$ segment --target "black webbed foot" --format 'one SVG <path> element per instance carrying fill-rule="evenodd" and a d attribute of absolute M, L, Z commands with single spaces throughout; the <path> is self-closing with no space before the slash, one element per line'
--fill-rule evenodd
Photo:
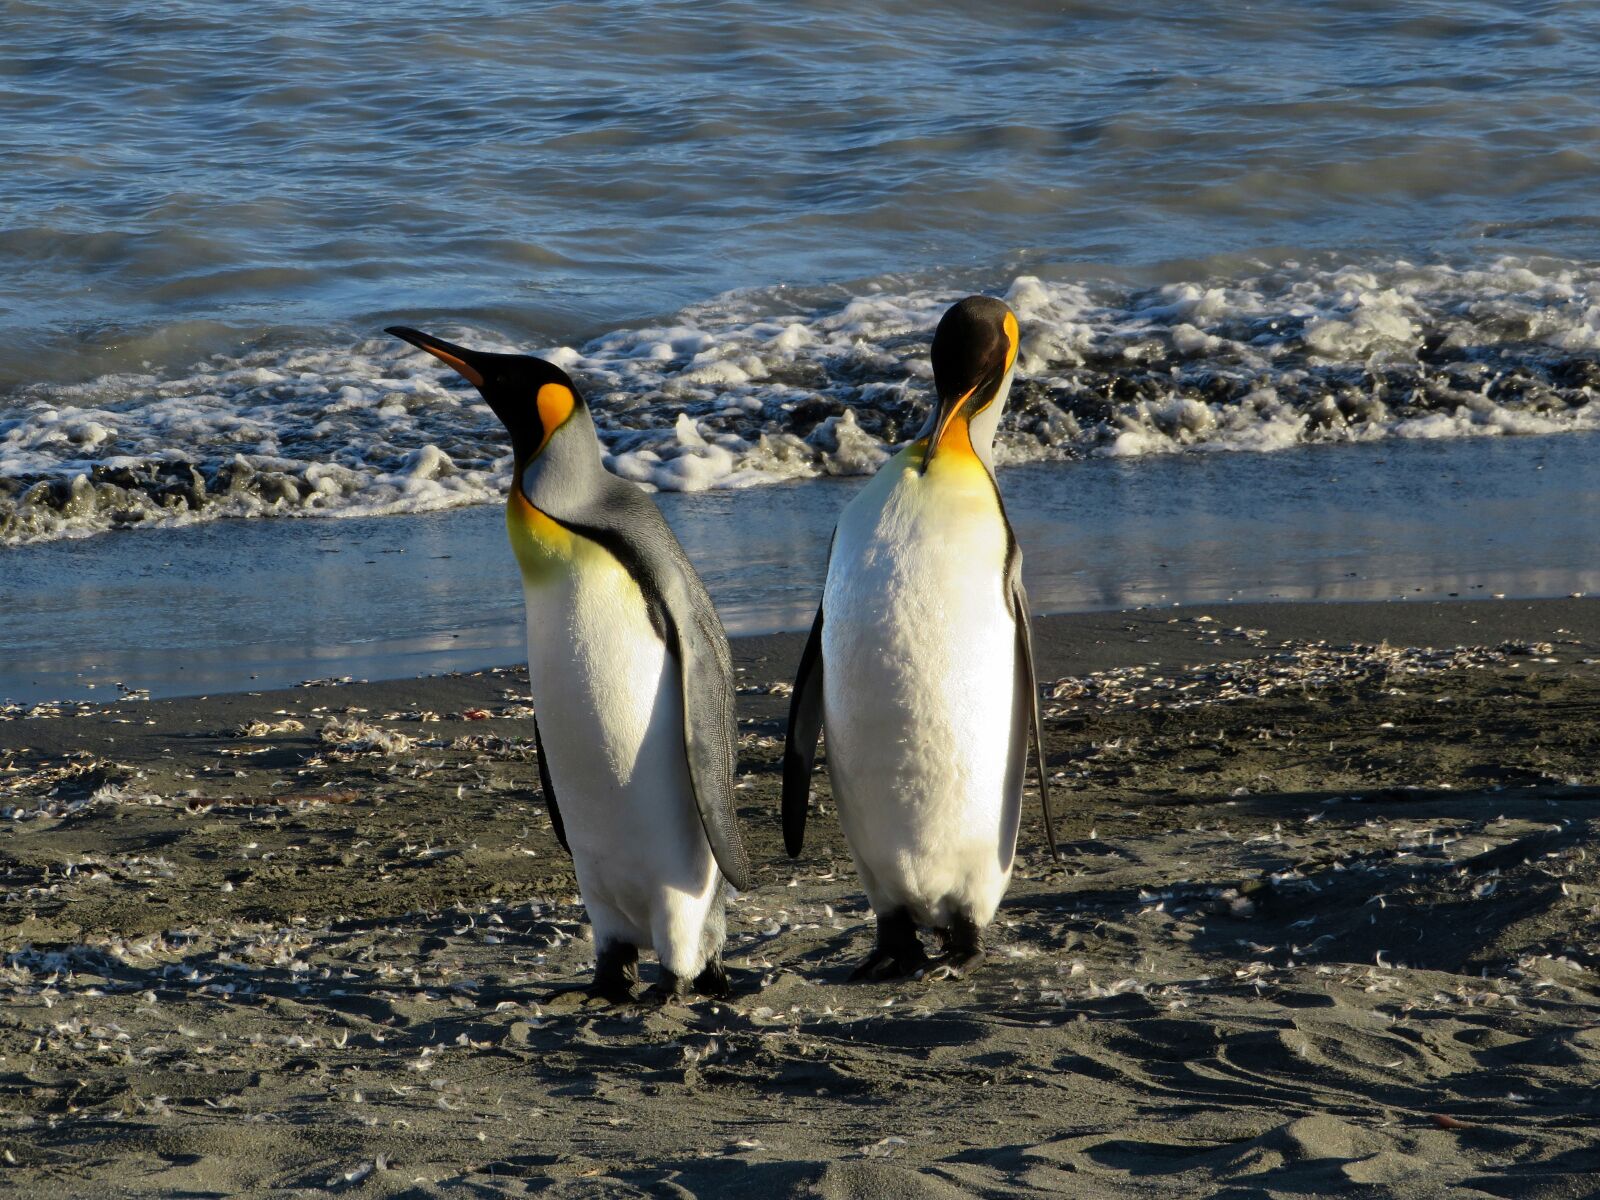
<path fill-rule="evenodd" d="M 726 999 L 731 993 L 731 986 L 725 969 L 719 958 L 713 958 L 695 978 L 693 985 L 694 991 L 702 996 L 718 999 Z"/>
<path fill-rule="evenodd" d="M 659 980 L 646 989 L 642 1001 L 664 1007 L 673 1004 L 681 1003 L 687 998 L 689 987 L 685 980 L 673 972 L 662 967 Z"/>
<path fill-rule="evenodd" d="M 638 950 L 634 945 L 610 940 L 597 953 L 594 980 L 586 990 L 589 998 L 616 1004 L 629 1003 L 633 997 L 633 990 L 639 981 L 637 972 Z"/>
<path fill-rule="evenodd" d="M 953 918 L 949 927 L 939 932 L 945 952 L 942 958 L 923 978 L 930 980 L 961 979 L 980 967 L 985 957 L 982 941 L 982 931 L 968 913 L 958 912 Z"/>
<path fill-rule="evenodd" d="M 877 917 L 877 938 L 873 951 L 849 976 L 851 982 L 874 982 L 910 976 L 927 967 L 930 961 L 919 940 L 915 923 L 907 909 L 899 909 Z"/>

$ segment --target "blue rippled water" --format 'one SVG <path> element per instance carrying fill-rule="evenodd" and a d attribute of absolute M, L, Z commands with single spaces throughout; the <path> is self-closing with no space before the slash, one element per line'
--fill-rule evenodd
<path fill-rule="evenodd" d="M 484 499 L 505 474 L 488 414 L 402 349 L 368 339 L 393 318 L 561 352 L 596 395 L 614 466 L 663 487 L 715 486 L 866 469 L 914 416 L 918 351 L 941 304 L 968 287 L 1010 294 L 1023 316 L 1036 388 L 1008 427 L 1012 458 L 1592 427 L 1600 312 L 1595 246 L 1600 229 L 1600 10 L 1581 2 L 1016 2 L 983 4 L 646 0 L 593 5 L 457 0 L 404 7 L 172 0 L 138 5 L 8 3 L 0 12 L 0 262 L 0 539 L 20 541 L 201 516 L 405 512 Z M 729 388 L 745 416 L 718 420 Z"/>

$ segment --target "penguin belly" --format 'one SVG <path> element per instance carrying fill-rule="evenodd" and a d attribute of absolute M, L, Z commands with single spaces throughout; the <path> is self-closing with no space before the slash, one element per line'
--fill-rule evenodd
<path fill-rule="evenodd" d="M 979 463 L 936 459 L 925 476 L 912 468 L 885 471 L 845 510 L 838 527 L 823 603 L 824 714 L 828 759 L 839 816 L 869 900 L 879 915 L 907 907 L 918 924 L 944 929 L 961 912 L 983 927 L 991 920 L 1011 876 L 1022 785 L 1012 750 L 1017 670 L 1016 634 L 1004 583 L 1008 537 L 993 485 Z"/>
<path fill-rule="evenodd" d="M 524 563 L 530 684 L 549 770 L 598 951 L 612 941 L 655 950 L 662 965 L 680 977 L 693 980 L 724 942 L 721 878 L 701 824 L 685 753 L 683 700 L 679 666 L 652 625 L 644 594 L 620 563 L 600 546 L 577 537 L 568 569 L 530 572 Z"/>

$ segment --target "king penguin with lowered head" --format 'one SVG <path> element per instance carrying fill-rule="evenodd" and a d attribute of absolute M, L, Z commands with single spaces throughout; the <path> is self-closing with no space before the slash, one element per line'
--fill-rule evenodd
<path fill-rule="evenodd" d="M 1056 850 L 1043 762 L 1028 607 L 1021 577 L 1021 557 L 994 476 L 993 440 L 1013 379 L 1020 337 L 1016 316 L 999 300 L 972 295 L 945 312 L 931 346 L 937 403 L 918 437 L 891 459 L 847 507 L 835 528 L 824 593 L 795 683 L 786 745 L 782 810 L 786 846 L 791 856 L 801 853 L 817 737 L 825 727 L 828 766 L 838 815 L 877 924 L 875 947 L 851 977 L 876 981 L 929 970 L 930 977 L 959 977 L 982 961 L 982 931 L 992 920 L 1013 870 L 1029 741 L 1035 746 L 1048 842 Z M 929 960 L 918 934 L 923 927 L 937 932 L 945 950 L 938 964 Z"/>
<path fill-rule="evenodd" d="M 631 999 L 640 948 L 653 948 L 661 966 L 651 997 L 666 1002 L 688 992 L 724 996 L 725 884 L 748 889 L 751 873 L 733 804 L 736 739 L 731 658 L 723 629 L 700 579 L 653 502 L 641 490 L 606 472 L 590 411 L 570 376 L 537 357 L 473 351 L 406 327 L 387 331 L 435 356 L 473 384 L 511 435 L 515 466 L 507 503 L 507 530 L 523 579 L 537 754 L 545 797 L 557 838 L 572 856 L 580 891 L 593 929 L 596 963 L 591 995 L 613 1001 Z"/>

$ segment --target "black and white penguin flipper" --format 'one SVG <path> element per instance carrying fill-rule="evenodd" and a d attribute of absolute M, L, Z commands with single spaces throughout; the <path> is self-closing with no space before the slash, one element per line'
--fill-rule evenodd
<path fill-rule="evenodd" d="M 1052 861 L 1057 860 L 1058 854 L 1047 768 L 1043 747 L 1042 721 L 1039 702 L 1039 690 L 1032 647 L 1030 611 L 1021 573 L 1021 554 L 1012 538 L 1012 555 L 1007 569 L 1010 606 L 1016 626 L 1018 679 L 1017 718 L 1027 722 L 1027 729 L 1013 739 L 1014 752 L 1023 758 L 1018 765 L 1018 777 L 1025 780 L 1027 747 L 1031 743 L 1037 768 L 1040 797 L 1047 843 Z"/>
<path fill-rule="evenodd" d="M 785 847 L 791 858 L 801 853 L 809 807 L 810 786 L 818 740 L 823 722 L 823 682 L 822 638 L 824 626 L 824 607 L 819 603 L 816 617 L 801 656 L 791 698 L 783 763 L 782 824 Z"/>
<path fill-rule="evenodd" d="M 564 826 L 557 804 L 556 793 L 550 776 L 547 759 L 538 726 L 537 717 L 534 721 L 535 746 L 541 787 L 554 834 L 561 848 L 571 856 L 571 849 L 568 843 Z"/>

